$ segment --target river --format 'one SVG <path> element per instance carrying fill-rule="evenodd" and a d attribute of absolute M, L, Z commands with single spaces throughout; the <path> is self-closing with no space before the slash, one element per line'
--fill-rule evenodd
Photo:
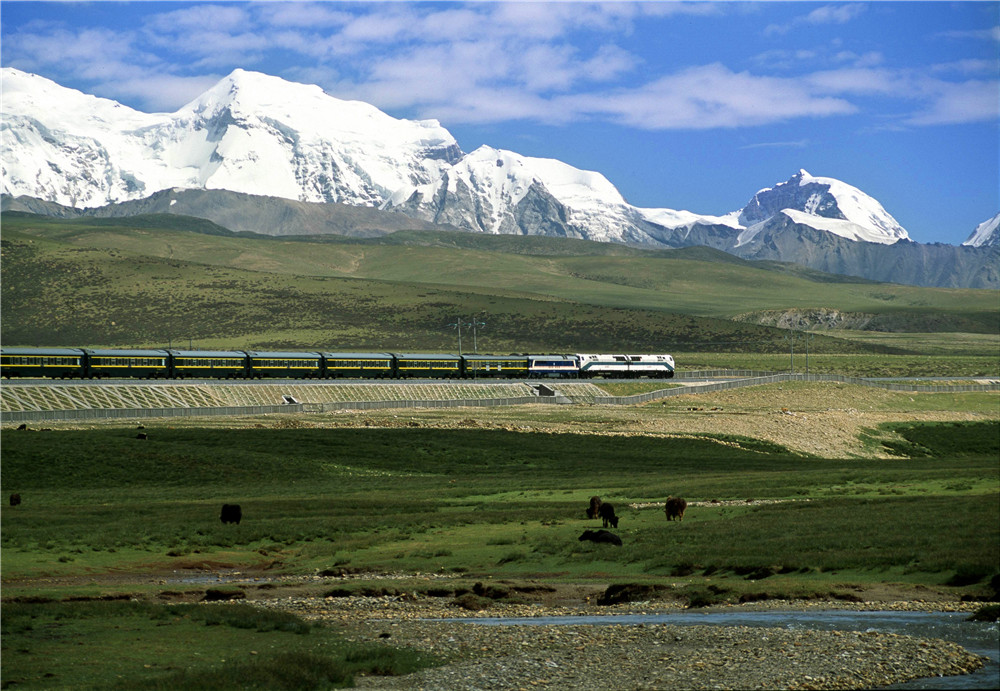
<path fill-rule="evenodd" d="M 956 643 L 973 653 L 990 658 L 983 668 L 971 675 L 924 678 L 884 688 L 891 689 L 931 689 L 954 690 L 1000 688 L 1000 627 L 997 623 L 969 622 L 967 613 L 826 610 L 822 611 L 793 611 L 683 612 L 655 614 L 510 618 L 467 618 L 450 620 L 475 625 L 617 625 L 622 626 L 648 624 L 778 627 L 795 630 L 871 631 L 945 640 Z"/>

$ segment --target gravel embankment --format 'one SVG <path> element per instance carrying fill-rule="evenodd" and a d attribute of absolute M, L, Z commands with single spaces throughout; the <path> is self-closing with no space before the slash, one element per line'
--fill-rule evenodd
<path fill-rule="evenodd" d="M 589 610 L 498 605 L 485 612 L 469 612 L 447 604 L 391 598 L 290 598 L 268 604 L 345 627 L 345 635 L 356 641 L 412 648 L 448 659 L 446 665 L 403 677 L 362 677 L 355 681 L 362 688 L 459 690 L 552 688 L 579 691 L 617 689 L 863 689 L 898 683 L 919 677 L 965 674 L 982 667 L 983 660 L 951 642 L 869 632 L 809 631 L 738 626 L 729 627 L 658 624 L 616 626 L 598 625 L 517 625 L 499 626 L 436 620 L 456 617 L 634 613 L 656 611 L 647 603 L 600 608 L 599 612 Z M 892 609 L 927 609 L 926 605 L 910 603 Z M 865 608 L 863 603 L 853 603 L 852 610 Z"/>

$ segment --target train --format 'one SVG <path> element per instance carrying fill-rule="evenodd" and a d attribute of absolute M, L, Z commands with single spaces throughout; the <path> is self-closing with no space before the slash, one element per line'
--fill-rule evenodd
<path fill-rule="evenodd" d="M 511 379 L 554 378 L 670 378 L 674 376 L 674 358 L 665 354 L 522 354 L 502 355 L 410 353 L 375 353 L 212 351 L 164 349 L 133 350 L 123 349 L 1 347 L 0 352 L 0 377 L 9 379 L 13 377 L 74 379 L 133 378 L 158 379 L 267 379 L 395 379 L 418 378 L 461 379 L 501 378 Z"/>

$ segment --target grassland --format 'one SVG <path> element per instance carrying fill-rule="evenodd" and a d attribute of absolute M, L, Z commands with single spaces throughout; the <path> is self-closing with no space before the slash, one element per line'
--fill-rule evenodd
<path fill-rule="evenodd" d="M 26 497 L 22 506 L 4 511 L 4 595 L 41 578 L 80 576 L 97 571 L 131 570 L 172 571 L 179 564 L 209 562 L 244 568 L 268 566 L 272 573 L 305 573 L 341 566 L 370 570 L 511 575 L 547 573 L 558 579 L 586 578 L 596 574 L 665 576 L 685 564 L 717 571 L 772 567 L 809 573 L 847 572 L 864 581 L 891 577 L 914 583 L 944 583 L 957 569 L 991 576 L 997 562 L 998 423 L 995 397 L 980 404 L 987 416 L 946 423 L 882 423 L 864 434 L 881 452 L 854 459 L 811 457 L 759 436 L 738 436 L 722 421 L 721 432 L 672 435 L 621 433 L 586 411 L 547 420 L 528 412 L 520 428 L 437 428 L 403 422 L 394 428 L 353 418 L 360 428 L 320 425 L 147 425 L 148 440 L 136 441 L 133 429 L 111 426 L 43 432 L 3 431 L 3 487 Z M 589 496 L 596 493 L 619 506 L 626 546 L 618 552 L 583 548 L 575 541 Z M 669 494 L 682 494 L 691 501 L 778 500 L 780 504 L 698 507 L 682 525 L 666 524 L 660 511 L 628 507 L 660 502 Z M 246 520 L 237 527 L 218 523 L 218 505 L 239 500 Z M 643 416 L 670 416 L 660 405 Z M 564 433 L 573 427 L 606 433 Z"/>
<path fill-rule="evenodd" d="M 182 577 L 235 571 L 262 579 L 260 587 L 238 591 L 251 599 L 331 592 L 319 574 L 355 573 L 336 594 L 404 592 L 423 597 L 459 596 L 479 581 L 601 587 L 611 582 L 655 583 L 688 605 L 767 598 L 851 598 L 883 587 L 895 597 L 995 598 L 1000 544 L 1000 407 L 996 394 L 896 394 L 847 385 L 788 384 L 674 398 L 641 408 L 537 407 L 495 410 L 417 411 L 234 420 L 147 422 L 143 441 L 131 425 L 54 423 L 49 431 L 0 430 L 2 487 L 25 501 L 3 511 L 2 685 L 38 688 L 325 688 L 348 685 L 355 673 L 401 673 L 439 661 L 404 650 L 357 646 L 346 632 L 249 606 L 189 604 L 209 595 L 206 586 Z M 480 315 L 479 352 L 626 350 L 676 353 L 680 367 L 805 371 L 828 372 L 869 376 L 999 376 L 1000 339 L 996 293 L 875 284 L 780 265 L 754 264 L 704 249 L 657 253 L 556 239 L 401 233 L 374 241 L 241 238 L 194 221 L 144 219 L 128 225 L 3 216 L 3 344 L 84 346 L 455 351 L 455 317 Z M 802 334 L 732 319 L 751 312 L 820 309 L 879 315 L 895 332 L 831 330 Z M 581 529 L 599 527 L 582 514 L 593 493 L 618 506 L 622 548 L 578 542 Z M 683 523 L 667 522 L 657 505 L 670 493 L 692 502 Z M 221 525 L 218 507 L 235 500 L 244 508 L 240 525 Z M 364 578 L 377 573 L 396 574 L 389 587 Z M 647 384 L 611 385 L 612 393 L 633 393 Z"/>
<path fill-rule="evenodd" d="M 731 319 L 755 311 L 827 309 L 884 316 L 905 333 L 971 333 L 961 354 L 987 356 L 1000 344 L 995 292 L 950 290 L 868 283 L 778 265 L 747 262 L 704 249 L 654 253 L 590 243 L 537 238 L 486 238 L 465 234 L 401 233 L 377 240 L 245 238 L 179 230 L 173 227 L 108 227 L 30 217 L 4 218 L 4 277 L 2 337 L 6 345 L 162 346 L 183 344 L 203 348 L 378 350 L 457 351 L 455 317 L 476 315 L 487 324 L 477 333 L 479 352 L 627 350 L 711 353 L 784 353 L 793 348 L 786 330 Z M 812 353 L 929 354 L 920 337 L 886 343 L 873 334 L 829 330 L 813 334 L 808 345 Z"/>
<path fill-rule="evenodd" d="M 684 399 L 611 413 L 590 407 L 396 412 L 238 420 L 145 422 L 148 439 L 138 440 L 133 426 L 55 424 L 51 431 L 0 430 L 2 488 L 22 494 L 22 505 L 3 509 L 3 682 L 36 688 L 323 688 L 349 684 L 355 673 L 393 674 L 443 662 L 410 651 L 350 643 L 351 629 L 306 623 L 294 617 L 238 604 L 194 605 L 214 587 L 190 576 L 235 572 L 259 579 L 256 585 L 215 589 L 257 600 L 294 595 L 400 594 L 465 602 L 477 582 L 493 583 L 496 596 L 515 599 L 519 584 L 539 588 L 600 588 L 609 583 L 647 583 L 692 606 L 768 598 L 852 598 L 884 588 L 897 597 L 992 598 L 1000 552 L 1000 412 L 996 394 L 901 394 L 834 385 L 794 383 L 700 396 L 696 412 Z M 622 548 L 578 542 L 581 530 L 600 526 L 583 515 L 593 493 L 617 506 Z M 854 438 L 864 454 L 809 453 L 792 441 L 825 435 Z M 669 494 L 683 494 L 691 504 L 683 522 L 666 522 L 659 504 Z M 236 501 L 244 508 L 240 525 L 220 524 L 219 505 Z M 332 583 L 315 574 L 345 574 L 353 577 Z M 854 420 L 854 427 L 837 428 L 834 415 Z"/>

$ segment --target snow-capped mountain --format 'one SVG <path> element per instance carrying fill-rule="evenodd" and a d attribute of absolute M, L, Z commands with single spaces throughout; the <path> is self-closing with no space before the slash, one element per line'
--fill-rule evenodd
<path fill-rule="evenodd" d="M 2 71 L 3 101 L 3 193 L 26 195 L 77 207 L 93 207 L 145 197 L 173 187 L 219 189 L 307 201 L 376 206 L 399 186 L 428 183 L 462 155 L 455 138 L 435 121 L 395 120 L 369 104 L 332 98 L 316 86 L 301 85 L 258 73 L 236 70 L 188 105 L 171 114 L 147 114 L 61 86 L 39 76 L 4 67 Z"/>
<path fill-rule="evenodd" d="M 446 223 L 489 234 L 520 234 L 564 236 L 602 241 L 641 244 L 656 244 L 657 240 L 644 231 L 645 222 L 637 209 L 628 205 L 617 189 L 600 173 L 578 169 L 557 160 L 526 157 L 515 153 L 484 146 L 463 157 L 433 183 L 396 190 L 384 207 L 437 223 Z"/>
<path fill-rule="evenodd" d="M 898 223 L 876 200 L 853 186 L 832 178 L 814 177 L 804 170 L 800 170 L 787 181 L 758 191 L 740 213 L 739 221 L 749 232 L 741 234 L 740 245 L 750 241 L 755 226 L 782 212 L 789 212 L 795 222 L 827 231 L 848 239 L 885 244 L 891 244 L 908 238 L 908 234 Z"/>
<path fill-rule="evenodd" d="M 875 279 L 933 285 L 973 285 L 954 271 L 979 272 L 971 263 L 994 261 L 993 255 L 967 261 L 965 256 L 999 249 L 997 217 L 979 227 L 944 270 L 921 268 L 937 261 L 927 253 L 889 274 L 892 259 L 871 247 L 896 248 L 912 245 L 904 228 L 873 198 L 847 183 L 798 171 L 788 180 L 758 191 L 742 209 L 720 216 L 663 208 L 641 208 L 630 205 L 605 176 L 550 159 L 533 158 L 485 146 L 464 155 L 453 136 L 435 120 L 413 121 L 393 118 L 368 104 L 334 98 L 320 88 L 238 69 L 175 113 L 146 114 L 15 69 L 3 68 L 0 120 L 3 208 L 37 209 L 56 202 L 59 214 L 128 215 L 167 204 L 167 213 L 196 213 L 232 229 L 283 235 L 304 233 L 377 234 L 401 227 L 398 217 L 387 221 L 380 213 L 484 233 L 558 236 L 668 248 L 704 245 L 750 259 L 772 259 Z M 369 207 L 362 213 L 282 205 L 281 199 Z M 181 194 L 180 190 L 233 192 L 257 196 L 257 200 Z M 987 286 L 1000 280 L 988 271 Z"/>
<path fill-rule="evenodd" d="M 963 246 L 978 247 L 996 247 L 1000 246 L 1000 212 L 988 220 L 978 225 L 977 227 L 966 241 L 962 243 Z"/>
<path fill-rule="evenodd" d="M 630 206 L 605 176 L 549 159 L 531 158 L 485 146 L 463 156 L 453 136 L 437 122 L 394 119 L 369 104 L 337 99 L 315 87 L 238 69 L 174 114 L 148 114 L 64 87 L 39 76 L 3 68 L 3 192 L 12 196 L 24 195 L 79 208 L 140 199 L 169 188 L 218 189 L 297 200 L 383 207 L 423 219 L 487 233 L 544 234 L 644 245 L 679 246 L 700 238 L 697 226 L 718 226 L 717 243 L 729 245 L 728 229 L 742 232 L 789 208 L 800 213 L 799 222 L 853 239 L 891 243 L 907 234 L 877 202 L 855 188 L 830 178 L 815 178 L 801 171 L 786 182 L 758 192 L 744 210 L 719 217 L 669 209 L 643 209 Z M 745 233 L 736 245 L 750 241 Z"/>

